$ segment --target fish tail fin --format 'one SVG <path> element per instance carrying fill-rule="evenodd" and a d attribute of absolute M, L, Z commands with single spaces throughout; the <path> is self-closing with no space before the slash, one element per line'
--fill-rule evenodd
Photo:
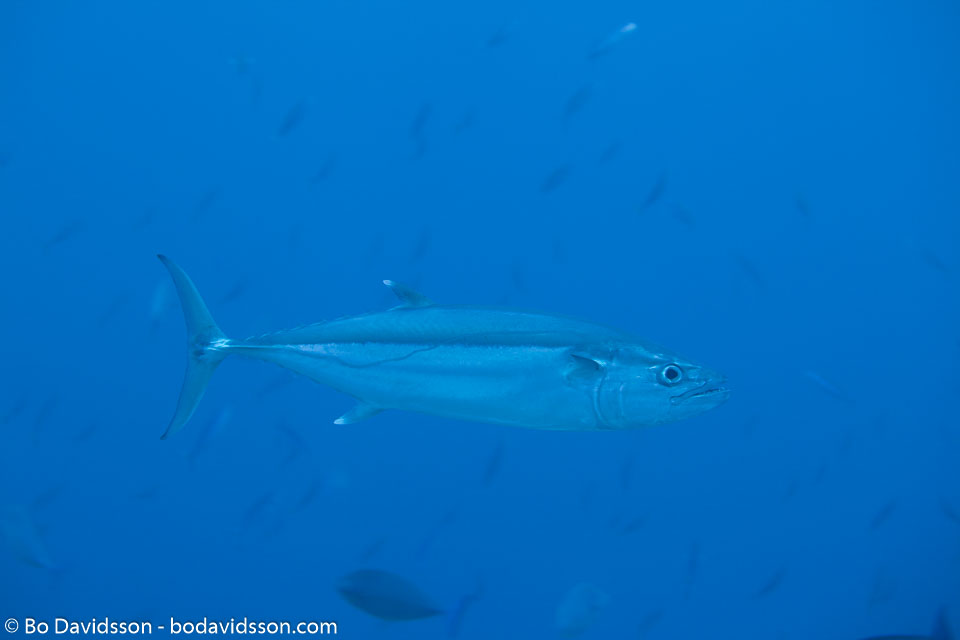
<path fill-rule="evenodd" d="M 161 439 L 165 439 L 177 432 L 187 423 L 198 405 L 215 370 L 226 355 L 229 341 L 216 324 L 191 279 L 178 265 L 163 255 L 157 256 L 170 273 L 180 300 L 185 319 L 188 339 L 188 362 L 175 413 Z"/>

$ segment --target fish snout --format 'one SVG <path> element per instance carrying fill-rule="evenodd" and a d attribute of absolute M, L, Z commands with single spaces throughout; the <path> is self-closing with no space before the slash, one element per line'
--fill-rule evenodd
<path fill-rule="evenodd" d="M 698 373 L 697 377 L 699 384 L 671 398 L 671 404 L 675 405 L 681 405 L 691 408 L 696 407 L 699 412 L 718 406 L 727 400 L 730 394 L 726 376 L 721 373 L 707 369 L 701 369 Z"/>
<path fill-rule="evenodd" d="M 711 370 L 704 370 L 703 383 L 696 391 L 693 397 L 699 401 L 710 405 L 711 408 L 720 405 L 728 399 L 730 394 L 730 390 L 726 376 L 719 372 Z"/>

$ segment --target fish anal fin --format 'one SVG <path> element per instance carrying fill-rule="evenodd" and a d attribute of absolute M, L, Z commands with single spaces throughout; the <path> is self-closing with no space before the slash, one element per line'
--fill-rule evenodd
<path fill-rule="evenodd" d="M 357 402 L 359 403 L 333 422 L 338 425 L 353 424 L 368 419 L 382 412 L 384 409 L 363 401 Z"/>
<path fill-rule="evenodd" d="M 430 299 L 406 285 L 392 280 L 383 280 L 383 282 L 397 297 L 401 303 L 400 308 L 410 308 L 430 306 L 434 304 Z"/>

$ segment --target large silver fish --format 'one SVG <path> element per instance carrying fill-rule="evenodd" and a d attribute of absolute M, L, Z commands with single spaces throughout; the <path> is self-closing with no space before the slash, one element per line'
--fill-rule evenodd
<path fill-rule="evenodd" d="M 188 275 L 167 257 L 159 256 L 173 278 L 185 315 L 188 338 L 188 364 L 176 411 L 163 437 L 181 430 L 193 413 L 214 370 L 227 355 L 237 354 L 277 364 L 356 398 L 359 403 L 335 421 L 338 425 L 357 422 L 390 408 L 460 419 L 540 429 L 583 430 L 627 429 L 666 423 L 702 413 L 726 401 L 729 393 L 723 375 L 617 330 L 555 315 L 468 306 L 437 304 L 396 282 L 385 281 L 402 303 L 389 311 L 354 316 L 240 340 L 229 339 L 218 328 Z"/>

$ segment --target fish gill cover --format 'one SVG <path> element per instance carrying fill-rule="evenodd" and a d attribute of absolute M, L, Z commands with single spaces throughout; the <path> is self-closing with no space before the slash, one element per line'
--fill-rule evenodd
<path fill-rule="evenodd" d="M 367 0 L 348 3 L 3 3 L 0 7 L 0 197 L 4 314 L 0 412 L 0 619 L 15 638 L 59 618 L 83 630 L 121 622 L 239 634 L 238 623 L 317 622 L 316 632 L 351 638 L 808 638 L 953 637 L 960 615 L 960 335 L 958 318 L 960 174 L 958 11 L 947 3 L 652 3 L 394 3 Z M 209 317 L 188 303 L 189 334 L 177 289 L 158 252 L 189 273 Z M 202 401 L 189 383 L 186 409 L 165 440 L 188 362 L 207 384 Z"/>

